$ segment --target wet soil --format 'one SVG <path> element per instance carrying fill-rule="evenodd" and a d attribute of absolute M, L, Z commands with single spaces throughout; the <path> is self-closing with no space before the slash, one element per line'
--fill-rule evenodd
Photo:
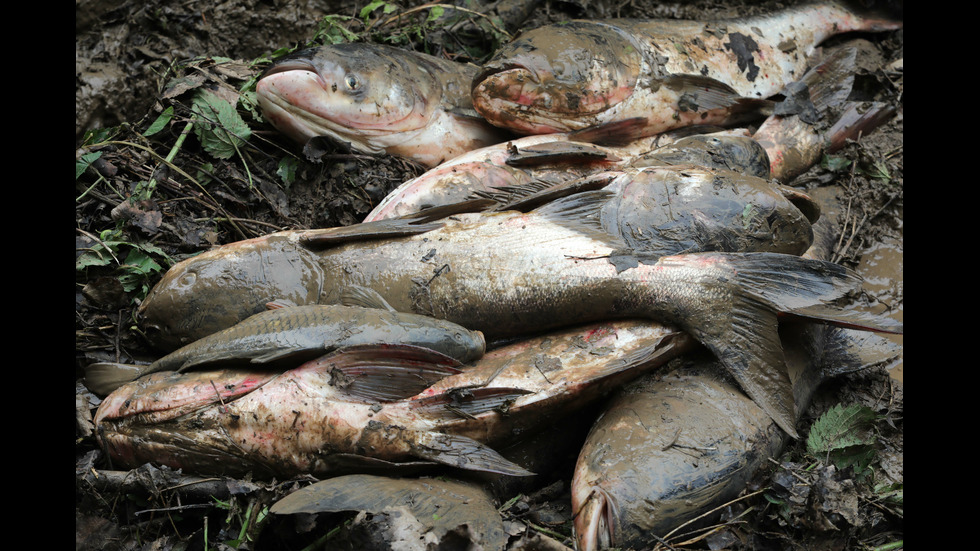
<path fill-rule="evenodd" d="M 247 144 L 218 158 L 189 125 L 193 92 L 202 88 L 235 98 L 278 50 L 296 48 L 340 33 L 338 25 L 366 40 L 386 41 L 454 59 L 481 62 L 505 36 L 495 26 L 470 33 L 437 21 L 426 25 L 420 2 L 410 1 L 372 12 L 365 23 L 358 13 L 368 2 L 258 1 L 165 3 L 122 0 L 77 0 L 76 5 L 76 161 L 99 157 L 76 177 L 76 256 L 99 249 L 98 259 L 76 269 L 76 548 L 81 549 L 295 549 L 318 541 L 321 548 L 354 548 L 371 523 L 346 512 L 286 519 L 265 515 L 270 504 L 311 481 L 211 480 L 198 490 L 186 490 L 187 475 L 149 466 L 129 472 L 115 471 L 95 444 L 90 418 L 99 400 L 82 386 L 83 366 L 96 361 L 133 362 L 155 358 L 135 324 L 135 305 L 171 263 L 214 246 L 283 229 L 328 227 L 356 223 L 392 188 L 424 170 L 406 159 L 355 154 L 326 143 L 313 160 L 243 108 L 239 110 L 252 132 Z M 725 508 L 716 531 L 691 543 L 673 544 L 673 549 L 893 549 L 903 538 L 903 380 L 900 360 L 892 377 L 883 369 L 853 374 L 825 386 L 799 428 L 802 435 L 819 415 L 837 404 L 864 404 L 877 412 L 872 472 L 838 468 L 808 455 L 802 442 L 796 443 L 755 478 L 745 491 L 765 490 Z M 835 251 L 837 261 L 861 272 L 869 280 L 864 305 L 901 319 L 903 310 L 903 32 L 841 38 L 862 49 L 854 97 L 891 103 L 898 110 L 895 119 L 792 182 L 797 187 L 837 189 L 841 197 L 840 219 L 845 229 Z M 548 478 L 528 487 L 499 484 L 496 493 L 513 547 L 541 548 L 573 546 L 568 515 L 568 483 L 576 445 L 584 434 L 568 435 Z M 542 0 L 523 25 L 527 27 L 573 18 L 634 17 L 717 18 L 774 10 L 786 3 L 754 0 L 696 0 L 677 2 Z M 156 133 L 148 132 L 162 112 L 173 115 Z M 466 543 L 465 533 L 451 541 Z"/>

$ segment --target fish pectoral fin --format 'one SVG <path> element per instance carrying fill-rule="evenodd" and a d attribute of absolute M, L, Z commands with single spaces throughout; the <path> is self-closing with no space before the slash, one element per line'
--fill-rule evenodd
<path fill-rule="evenodd" d="M 136 365 L 113 362 L 96 362 L 85 367 L 85 386 L 96 395 L 103 397 L 107 396 L 120 386 L 133 381 L 150 372 L 147 365 Z"/>
<path fill-rule="evenodd" d="M 425 459 L 462 469 L 489 472 L 514 476 L 531 476 L 535 474 L 508 460 L 488 446 L 465 436 L 431 432 L 415 433 L 415 438 L 411 445 L 413 455 Z"/>
<path fill-rule="evenodd" d="M 476 416 L 491 411 L 505 411 L 513 401 L 531 392 L 518 388 L 496 387 L 470 388 L 453 389 L 440 394 L 416 399 L 411 402 L 412 408 L 425 415 L 444 420 L 457 420 L 461 418 Z"/>
<path fill-rule="evenodd" d="M 455 359 L 425 347 L 403 344 L 371 344 L 345 347 L 307 363 L 304 367 L 317 367 L 332 371 L 331 385 L 354 399 L 371 402 L 387 402 L 400 400 L 414 396 L 441 379 L 462 372 L 459 368 L 462 364 Z"/>
<path fill-rule="evenodd" d="M 342 291 L 340 299 L 341 304 L 347 306 L 354 306 L 386 310 L 392 312 L 397 311 L 376 291 L 369 288 L 357 285 L 352 285 L 347 287 Z"/>
<path fill-rule="evenodd" d="M 288 299 L 276 299 L 266 303 L 266 310 L 273 310 L 291 307 L 297 306 L 296 303 Z"/>
<path fill-rule="evenodd" d="M 395 218 L 366 222 L 349 226 L 305 231 L 300 236 L 300 243 L 309 248 L 325 248 L 351 242 L 414 235 L 434 230 L 443 226 L 439 223 L 431 223 L 431 219 L 427 220 L 419 220 L 417 216 L 410 218 Z"/>
<path fill-rule="evenodd" d="M 598 190 L 606 186 L 620 174 L 619 172 L 601 172 L 571 181 L 557 184 L 536 180 L 525 184 L 498 188 L 492 191 L 476 192 L 481 196 L 491 197 L 500 204 L 493 209 L 497 211 L 516 210 L 527 212 L 555 200 L 582 192 Z"/>
<path fill-rule="evenodd" d="M 737 108 L 738 111 L 757 109 L 771 109 L 773 102 L 767 99 L 748 98 L 741 96 L 730 86 L 718 80 L 700 75 L 684 74 L 676 74 L 664 78 L 664 84 L 669 88 L 676 91 L 680 94 L 679 109 L 689 111 L 707 111 L 717 109 Z"/>
<path fill-rule="evenodd" d="M 590 143 L 600 145 L 625 145 L 641 138 L 647 137 L 651 134 L 647 128 L 648 122 L 647 117 L 635 117 L 627 119 L 599 124 L 570 132 L 567 137 L 573 141 Z"/>

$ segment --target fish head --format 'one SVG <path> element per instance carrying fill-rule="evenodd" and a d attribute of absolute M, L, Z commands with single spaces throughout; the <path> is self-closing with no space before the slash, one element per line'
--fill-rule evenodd
<path fill-rule="evenodd" d="M 140 324 L 149 342 L 161 350 L 170 351 L 235 324 L 254 314 L 266 310 L 268 303 L 276 301 L 300 305 L 317 303 L 323 274 L 312 254 L 301 246 L 291 234 L 283 232 L 218 247 L 174 265 L 152 289 L 138 310 Z"/>
<path fill-rule="evenodd" d="M 712 169 L 695 165 L 672 165 L 644 168 L 637 171 L 626 171 L 608 189 L 616 194 L 602 206 L 600 217 L 603 228 L 609 233 L 620 236 L 634 250 L 658 255 L 714 251 L 739 252 L 774 252 L 799 255 L 806 251 L 813 242 L 813 230 L 806 210 L 816 208 L 814 202 L 801 192 L 775 185 L 764 179 L 725 169 Z"/>
<path fill-rule="evenodd" d="M 547 26 L 529 31 L 502 48 L 478 73 L 473 85 L 473 101 L 475 109 L 493 124 L 528 134 L 540 134 L 576 130 L 599 123 L 598 116 L 619 104 L 633 93 L 646 62 L 640 47 L 632 37 L 616 28 L 599 22 L 573 21 L 566 24 Z"/>
<path fill-rule="evenodd" d="M 651 166 L 659 164 L 689 164 L 731 170 L 768 180 L 770 176 L 770 159 L 764 147 L 756 140 L 747 136 L 716 134 L 700 134 L 684 137 L 669 145 L 652 151 L 640 157 L 632 166 Z"/>
<path fill-rule="evenodd" d="M 442 94 L 436 75 L 437 69 L 415 57 L 413 52 L 380 45 L 358 44 L 337 44 L 302 51 L 282 59 L 267 69 L 256 85 L 258 102 L 265 118 L 281 132 L 302 144 L 315 137 L 323 135 L 358 151 L 378 154 L 384 150 L 376 141 L 392 134 L 424 129 L 429 122 Z"/>

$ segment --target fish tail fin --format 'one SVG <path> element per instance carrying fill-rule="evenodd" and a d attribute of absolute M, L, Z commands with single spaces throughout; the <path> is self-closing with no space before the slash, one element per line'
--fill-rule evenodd
<path fill-rule="evenodd" d="M 488 446 L 470 438 L 460 435 L 432 432 L 420 432 L 415 434 L 415 438 L 412 444 L 412 451 L 415 456 L 462 469 L 489 472 L 514 476 L 532 476 L 536 474 L 510 461 Z"/>
<path fill-rule="evenodd" d="M 900 349 L 899 345 L 874 333 L 838 327 L 831 327 L 822 350 L 823 355 L 821 365 L 822 374 L 825 378 L 829 378 L 879 366 L 886 366 L 897 361 L 900 356 Z"/>
<path fill-rule="evenodd" d="M 704 345 L 712 351 L 743 389 L 782 429 L 795 438 L 795 403 L 778 330 L 779 314 L 791 314 L 832 324 L 869 330 L 895 330 L 895 323 L 883 318 L 856 315 L 834 304 L 860 290 L 862 281 L 853 271 L 833 263 L 777 253 L 701 253 L 661 258 L 659 264 L 671 268 L 692 268 L 688 273 L 713 274 L 702 279 L 699 294 L 711 296 L 725 296 L 726 308 L 692 308 L 684 313 L 679 323 Z"/>
<path fill-rule="evenodd" d="M 156 370 L 146 365 L 136 365 L 112 362 L 98 362 L 88 365 L 85 369 L 85 386 L 95 394 L 103 397 L 108 395 L 121 386 Z"/>

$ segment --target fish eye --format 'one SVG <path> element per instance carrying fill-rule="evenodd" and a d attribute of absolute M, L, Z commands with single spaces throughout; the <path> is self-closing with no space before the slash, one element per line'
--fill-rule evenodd
<path fill-rule="evenodd" d="M 463 336 L 461 333 L 457 332 L 458 333 L 454 333 L 453 337 L 456 342 L 462 342 L 463 340 Z"/>
<path fill-rule="evenodd" d="M 348 89 L 353 90 L 357 90 L 359 86 L 359 81 L 355 76 L 351 75 L 347 75 L 345 78 L 345 83 Z"/>
<path fill-rule="evenodd" d="M 195 272 L 188 272 L 180 277 L 179 281 L 179 285 L 186 287 L 194 284 L 197 276 Z"/>

